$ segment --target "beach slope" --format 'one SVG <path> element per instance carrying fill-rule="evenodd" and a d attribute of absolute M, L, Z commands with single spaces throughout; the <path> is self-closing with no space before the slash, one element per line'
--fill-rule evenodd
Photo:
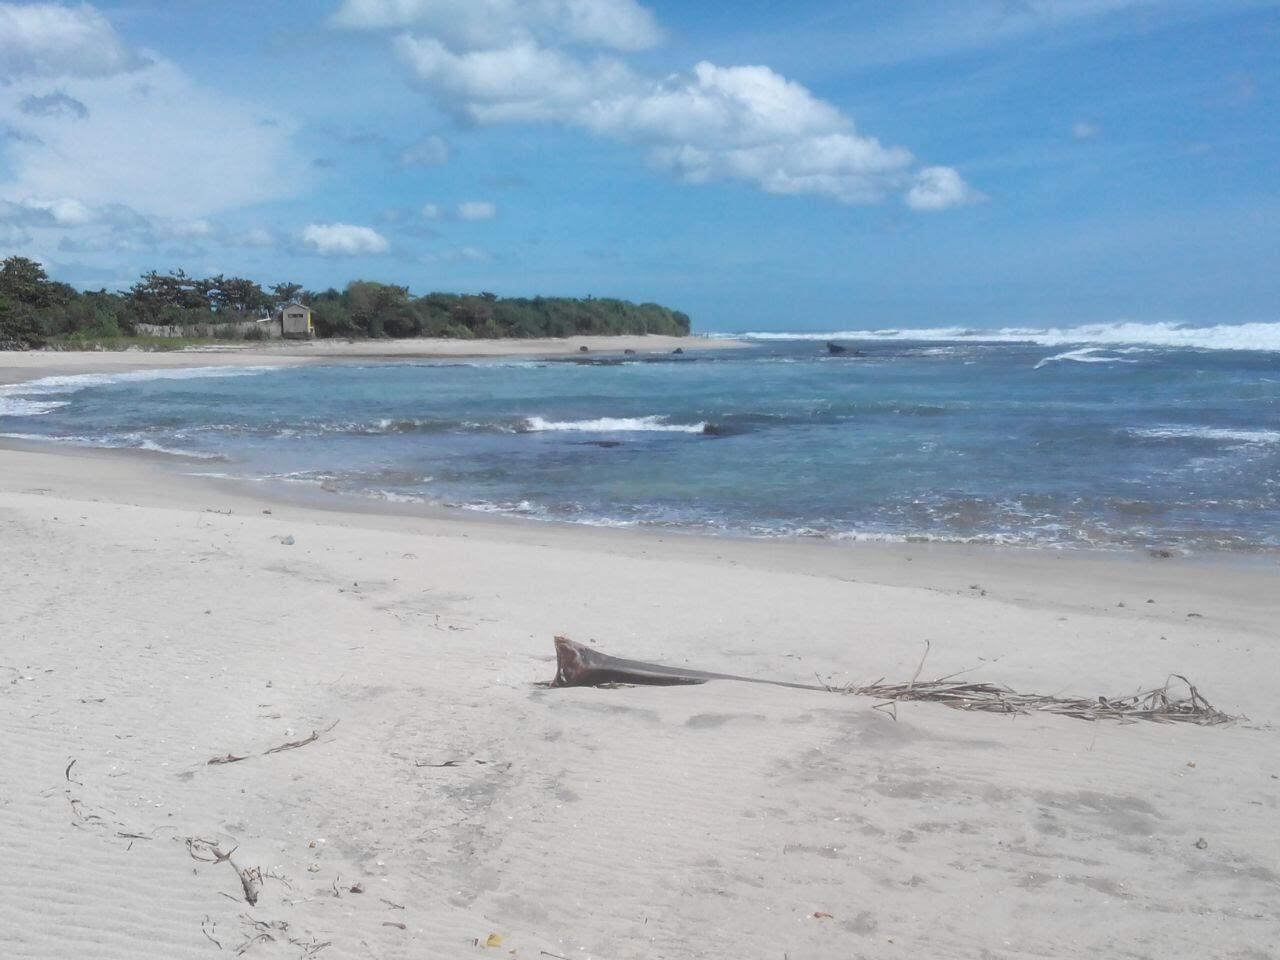
<path fill-rule="evenodd" d="M 1280 950 L 1280 769 L 1274 690 L 1280 660 L 1273 629 L 1275 567 L 904 548 L 825 548 L 623 533 L 305 506 L 172 474 L 134 457 L 0 449 L 0 717 L 6 740 L 0 775 L 0 954 L 7 958 L 408 957 L 724 958 L 1196 956 L 1265 958 Z M 724 682 L 673 688 L 548 689 L 557 632 L 622 656 L 714 671 L 839 686 L 878 679 L 910 680 L 930 640 L 923 677 L 955 672 L 1042 693 L 1124 694 L 1184 672 L 1221 708 L 1250 719 L 1217 728 L 964 713 L 933 704 L 898 704 L 895 718 L 867 697 Z"/>

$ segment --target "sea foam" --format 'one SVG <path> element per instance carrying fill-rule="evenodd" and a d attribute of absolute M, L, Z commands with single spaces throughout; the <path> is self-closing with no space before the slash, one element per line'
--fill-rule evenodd
<path fill-rule="evenodd" d="M 1194 326 L 1167 322 L 1153 323 L 1118 322 L 1107 324 L 1089 324 L 1072 327 L 979 329 L 963 327 L 867 329 L 812 333 L 754 332 L 732 335 L 754 340 L 844 340 L 931 341 L 1028 343 L 1051 347 L 1075 345 L 1142 345 L 1186 348 L 1280 352 L 1280 323 L 1253 323 Z"/>
<path fill-rule="evenodd" d="M 217 378 L 253 375 L 280 369 L 280 366 L 259 365 L 240 367 L 205 367 L 135 370 L 108 374 L 89 374 L 53 376 L 12 384 L 0 385 L 0 417 L 36 416 L 45 414 L 66 405 L 67 401 L 56 401 L 47 398 L 75 392 L 92 387 L 131 382 Z"/>
<path fill-rule="evenodd" d="M 539 416 L 525 418 L 523 432 L 567 431 L 608 433 L 621 432 L 668 432 L 699 434 L 707 432 L 707 422 L 693 424 L 678 424 L 666 422 L 666 418 L 661 416 L 649 416 L 634 418 L 613 418 L 609 417 L 585 420 L 551 421 Z"/>
<path fill-rule="evenodd" d="M 1280 443 L 1280 431 L 1263 429 L 1240 429 L 1190 426 L 1166 426 L 1168 427 L 1134 428 L 1129 430 L 1130 435 L 1148 439 L 1180 440 L 1185 439 L 1254 444 L 1273 444 Z"/>

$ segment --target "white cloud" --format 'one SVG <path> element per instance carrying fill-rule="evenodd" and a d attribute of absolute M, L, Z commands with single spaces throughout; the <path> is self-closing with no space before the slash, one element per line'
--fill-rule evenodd
<path fill-rule="evenodd" d="M 432 203 L 425 203 L 421 209 L 421 215 L 426 219 L 433 220 L 440 219 L 442 215 L 442 211 L 438 204 Z"/>
<path fill-rule="evenodd" d="M 565 53 L 523 39 L 501 48 L 486 48 L 455 53 L 434 37 L 417 37 L 406 34 L 396 38 L 395 48 L 419 85 L 431 92 L 440 105 L 460 118 L 483 123 L 565 119 L 597 97 L 608 97 L 632 86 L 633 78 L 623 65 L 606 57 L 587 64 Z"/>
<path fill-rule="evenodd" d="M 663 36 L 650 10 L 632 0 L 345 0 L 331 20 L 337 26 L 355 29 L 412 29 L 423 34 L 438 37 L 453 48 L 499 48 L 516 42 L 537 40 L 557 44 L 584 45 L 631 51 L 652 48 Z"/>
<path fill-rule="evenodd" d="M 19 222 L 35 226 L 80 227 L 98 221 L 98 215 L 83 203 L 73 198 L 63 197 L 54 199 L 40 198 L 25 198 L 18 201 L 0 201 L 0 221 Z"/>
<path fill-rule="evenodd" d="M 720 66 L 707 62 L 698 63 L 691 74 L 652 82 L 619 62 L 605 57 L 589 61 L 524 40 L 505 47 L 454 52 L 436 38 L 404 34 L 394 44 L 418 83 L 445 109 L 470 122 L 550 121 L 568 124 L 645 148 L 651 165 L 686 182 L 743 181 L 775 194 L 819 196 L 850 204 L 880 202 L 893 192 L 908 191 L 908 203 L 915 209 L 942 209 L 976 196 L 956 171 L 944 167 L 920 171 L 911 152 L 859 133 L 851 119 L 801 85 L 764 66 Z"/>
<path fill-rule="evenodd" d="M 495 203 L 484 201 L 466 201 L 457 205 L 457 215 L 460 219 L 468 221 L 475 221 L 491 219 L 496 216 L 497 210 Z"/>
<path fill-rule="evenodd" d="M 119 204 L 147 217 L 194 220 L 229 209 L 288 196 L 305 187 L 310 174 L 298 159 L 291 140 L 293 125 L 281 117 L 274 126 L 262 126 L 263 113 L 254 105 L 235 100 L 196 84 L 171 63 L 159 61 L 137 72 L 99 79 L 65 78 L 62 95 L 85 106 L 85 115 L 71 123 L 62 114 L 21 114 L 17 106 L 32 96 L 34 80 L 0 85 L 0 116 L 12 116 L 10 124 L 19 135 L 0 142 L 0 197 L 18 202 L 31 198 L 72 198 L 91 208 Z"/>
<path fill-rule="evenodd" d="M 0 81 L 29 77 L 106 77 L 140 68 L 146 61 L 125 44 L 105 17 L 91 5 L 67 6 L 49 3 L 20 4 L 0 3 Z"/>
<path fill-rule="evenodd" d="M 0 257 L 5 256 L 21 247 L 25 247 L 31 240 L 31 236 L 21 227 L 16 224 L 0 220 Z"/>
<path fill-rule="evenodd" d="M 1101 134 L 1100 128 L 1095 124 L 1085 121 L 1078 121 L 1072 124 L 1071 131 L 1074 138 L 1083 140 L 1095 138 Z"/>
<path fill-rule="evenodd" d="M 402 167 L 429 166 L 443 164 L 448 160 L 451 152 L 449 145 L 442 137 L 435 135 L 426 137 L 402 151 L 399 160 Z"/>
<path fill-rule="evenodd" d="M 908 206 L 919 211 L 938 211 L 983 200 L 982 195 L 972 189 L 952 167 L 927 167 L 917 173 L 913 183 L 904 198 Z"/>
<path fill-rule="evenodd" d="M 339 223 L 329 224 L 310 224 L 301 231 L 300 239 L 304 246 L 324 256 L 348 256 L 385 253 L 390 247 L 386 238 L 370 227 Z"/>

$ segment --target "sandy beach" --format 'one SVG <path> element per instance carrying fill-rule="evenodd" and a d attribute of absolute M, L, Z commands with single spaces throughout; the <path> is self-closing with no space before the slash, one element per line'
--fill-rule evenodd
<path fill-rule="evenodd" d="M 47 350 L 6 353 L 0 360 L 0 384 L 19 382 L 45 376 L 124 372 L 136 370 L 219 366 L 290 365 L 312 362 L 373 361 L 515 357 L 548 357 L 580 355 L 585 347 L 587 353 L 669 353 L 678 348 L 686 351 L 737 349 L 742 342 L 727 338 L 648 336 L 581 336 L 559 339 L 443 339 L 266 341 L 162 351 L 129 350 L 88 352 Z"/>
<path fill-rule="evenodd" d="M 1276 558 L 1187 557 L 935 546 L 748 541 L 558 526 L 345 500 L 284 500 L 275 489 L 187 476 L 165 458 L 7 442 L 0 453 L 0 712 L 6 742 L 0 772 L 0 955 L 9 958 L 363 957 L 756 958 L 1269 958 L 1280 954 L 1280 764 L 1275 688 L 1280 676 Z M 1182 673 L 1237 723 L 1216 727 L 960 712 L 935 703 L 898 703 L 895 714 L 841 687 L 915 675 L 928 642 L 921 679 L 956 673 L 1027 692 L 1088 697 L 1130 694 Z M 549 690 L 556 633 L 626 658 L 833 687 L 832 693 L 719 681 L 700 686 Z M 0 380 L 166 366 L 387 356 L 310 345 L 266 352 L 0 355 Z M 518 353 L 577 352 L 577 341 L 500 346 Z M 669 349 L 647 337 L 635 349 Z"/>

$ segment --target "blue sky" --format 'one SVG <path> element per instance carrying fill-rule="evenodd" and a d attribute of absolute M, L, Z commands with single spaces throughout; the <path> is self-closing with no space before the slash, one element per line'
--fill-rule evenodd
<path fill-rule="evenodd" d="M 641 3 L 636 0 L 340 0 L 325 2 L 130 2 L 67 5 L 0 2 L 0 253 L 33 255 L 77 287 L 126 286 L 144 269 L 179 267 L 323 287 L 361 278 L 406 283 L 411 289 L 631 297 L 684 308 L 702 330 L 1079 324 L 1125 320 L 1206 323 L 1275 320 L 1280 299 L 1280 3 L 1257 0 L 907 0 L 831 3 Z"/>

